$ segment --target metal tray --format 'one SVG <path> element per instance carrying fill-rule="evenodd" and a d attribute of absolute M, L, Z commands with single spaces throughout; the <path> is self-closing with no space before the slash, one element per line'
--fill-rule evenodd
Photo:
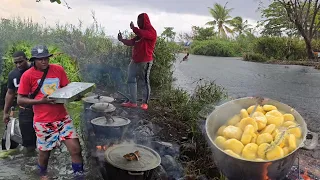
<path fill-rule="evenodd" d="M 80 96 L 84 96 L 86 93 L 91 92 L 94 87 L 95 84 L 94 83 L 76 82 L 72 82 L 66 86 L 62 88 L 58 89 L 50 95 L 49 94 L 48 98 L 57 100 L 54 102 L 59 103 L 66 103 L 71 102 L 75 100 Z"/>

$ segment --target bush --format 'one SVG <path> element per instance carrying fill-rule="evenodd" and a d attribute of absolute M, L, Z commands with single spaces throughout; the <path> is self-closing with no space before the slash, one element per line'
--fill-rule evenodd
<path fill-rule="evenodd" d="M 80 81 L 80 74 L 78 64 L 69 56 L 65 54 L 62 54 L 60 50 L 56 47 L 54 46 L 48 45 L 49 52 L 55 55 L 50 59 L 50 63 L 57 64 L 63 66 L 65 70 L 70 81 Z M 27 56 L 27 57 L 31 57 L 31 51 L 32 47 L 36 44 L 32 44 L 28 42 L 19 42 L 21 43 L 16 43 L 10 46 L 9 47 L 5 53 L 3 60 L 3 64 L 2 68 L 1 77 L 0 75 L 1 84 L 7 84 L 8 76 L 9 72 L 14 69 L 15 65 L 14 66 L 12 55 L 15 51 L 20 51 L 18 50 L 24 51 Z"/>
<path fill-rule="evenodd" d="M 255 40 L 254 45 L 254 52 L 258 54 L 262 54 L 263 55 L 269 59 L 284 60 L 293 60 L 302 59 L 306 58 L 306 52 L 304 42 L 298 39 L 282 37 L 260 37 Z"/>
<path fill-rule="evenodd" d="M 264 56 L 264 55 L 257 53 L 247 52 L 249 53 L 244 53 L 243 56 L 243 60 L 247 61 L 258 62 L 265 62 L 269 59 Z"/>
<path fill-rule="evenodd" d="M 197 55 L 214 56 L 229 57 L 233 57 L 240 53 L 236 50 L 236 43 L 231 41 L 220 39 L 213 39 L 215 40 L 196 41 L 191 45 L 191 53 Z"/>

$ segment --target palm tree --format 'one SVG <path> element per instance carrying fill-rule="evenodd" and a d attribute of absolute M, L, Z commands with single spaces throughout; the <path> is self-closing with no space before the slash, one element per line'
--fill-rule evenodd
<path fill-rule="evenodd" d="M 233 32 L 238 32 L 240 36 L 243 33 L 249 33 L 251 29 L 251 25 L 250 24 L 249 25 L 247 20 L 243 21 L 242 17 L 238 16 L 234 18 L 233 18 L 231 22 L 231 25 L 234 27 Z"/>
<path fill-rule="evenodd" d="M 206 25 L 209 25 L 213 27 L 217 26 L 218 30 L 218 34 L 222 37 L 227 37 L 227 33 L 233 33 L 232 29 L 226 25 L 231 25 L 232 20 L 230 14 L 230 13 L 233 9 L 234 8 L 229 9 L 228 10 L 226 6 L 228 2 L 223 6 L 217 3 L 214 4 L 213 8 L 209 7 L 209 11 L 214 20 L 206 23 Z"/>

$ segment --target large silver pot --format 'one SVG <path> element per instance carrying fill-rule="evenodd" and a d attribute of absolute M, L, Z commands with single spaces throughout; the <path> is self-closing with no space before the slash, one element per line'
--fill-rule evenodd
<path fill-rule="evenodd" d="M 290 106 L 274 100 L 265 98 L 261 105 L 268 104 L 276 106 L 280 111 L 293 114 L 297 122 L 301 125 L 302 135 L 302 139 L 297 149 L 286 156 L 280 159 L 272 161 L 267 161 L 259 162 L 240 159 L 230 156 L 217 146 L 214 142 L 218 128 L 227 123 L 228 120 L 236 114 L 239 114 L 240 110 L 244 108 L 246 109 L 251 106 L 256 104 L 256 98 L 250 97 L 236 99 L 215 107 L 214 111 L 206 118 L 206 133 L 210 141 L 213 153 L 213 157 L 216 165 L 229 180 L 266 180 L 264 179 L 281 180 L 286 176 L 292 167 L 300 148 L 309 149 L 313 149 L 317 146 L 318 138 L 318 134 L 308 131 L 307 126 L 302 116 Z M 305 144 L 307 134 L 309 134 L 313 136 L 312 142 L 308 145 Z"/>

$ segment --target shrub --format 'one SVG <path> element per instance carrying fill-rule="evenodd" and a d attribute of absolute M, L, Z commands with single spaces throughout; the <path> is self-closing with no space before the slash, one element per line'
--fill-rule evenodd
<path fill-rule="evenodd" d="M 243 60 L 247 61 L 260 62 L 266 62 L 268 59 L 263 55 L 258 53 L 246 52 L 248 53 L 244 53 L 243 56 Z"/>
<path fill-rule="evenodd" d="M 269 59 L 284 60 L 293 60 L 302 59 L 306 57 L 306 53 L 305 49 L 304 42 L 298 39 L 282 37 L 260 37 L 255 40 L 254 45 L 254 52 L 263 55 Z"/>
<path fill-rule="evenodd" d="M 191 45 L 191 53 L 197 55 L 213 56 L 230 57 L 236 56 L 238 53 L 236 49 L 236 43 L 231 41 L 220 39 L 213 39 L 215 40 L 196 41 Z"/>

